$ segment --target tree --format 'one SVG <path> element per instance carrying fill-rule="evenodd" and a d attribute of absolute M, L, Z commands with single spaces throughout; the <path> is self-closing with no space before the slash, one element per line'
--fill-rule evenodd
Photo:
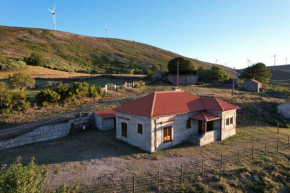
<path fill-rule="evenodd" d="M 60 95 L 60 99 L 61 101 L 65 101 L 65 100 L 73 95 L 72 90 L 70 87 L 71 86 L 67 83 L 63 84 L 62 83 L 60 84 L 55 88 L 55 92 L 56 92 Z"/>
<path fill-rule="evenodd" d="M 46 106 L 46 104 L 50 103 L 54 103 L 54 104 L 58 103 L 58 102 L 60 99 L 61 98 L 59 94 L 56 92 L 50 89 L 43 89 L 45 90 L 41 90 L 36 96 L 36 102 L 37 100 L 38 104 L 40 104 L 44 106 Z"/>
<path fill-rule="evenodd" d="M 30 57 L 24 59 L 27 64 L 30 65 L 40 66 L 44 66 L 46 65 L 46 61 L 44 57 L 40 54 L 36 53 L 32 53 L 30 56 Z"/>
<path fill-rule="evenodd" d="M 76 96 L 77 97 L 83 97 L 88 96 L 89 92 L 89 84 L 86 82 L 74 82 L 73 85 L 73 89 Z"/>
<path fill-rule="evenodd" d="M 9 86 L 13 88 L 14 89 L 20 89 L 22 91 L 26 89 L 27 88 L 33 88 L 35 84 L 35 79 L 29 75 L 27 74 L 21 73 L 17 73 L 10 76 L 9 75 L 8 82 Z"/>
<path fill-rule="evenodd" d="M 6 164 L 2 165 L 1 169 L 0 170 L 0 192 L 11 193 L 39 193 L 43 191 L 42 189 L 44 185 L 47 175 L 47 171 L 45 170 L 40 169 L 35 163 L 33 157 L 26 167 L 21 162 L 21 157 L 18 157 L 16 162 L 12 164 L 8 167 Z"/>
<path fill-rule="evenodd" d="M 196 72 L 194 64 L 189 60 L 182 57 L 178 57 L 169 61 L 167 66 L 168 68 L 169 74 L 177 74 L 177 62 L 179 62 L 179 74 L 195 74 Z"/>
<path fill-rule="evenodd" d="M 160 66 L 156 64 L 153 64 L 151 68 L 151 69 L 153 72 L 160 71 Z"/>
<path fill-rule="evenodd" d="M 261 63 L 258 63 L 249 67 L 244 70 L 239 78 L 246 80 L 252 79 L 256 79 L 257 80 L 263 84 L 263 87 L 268 86 L 269 82 L 270 79 L 272 75 L 270 69 L 265 64 Z"/>
<path fill-rule="evenodd" d="M 212 67 L 209 72 L 208 77 L 209 79 L 217 82 L 221 82 L 229 79 L 230 77 L 226 71 L 222 68 L 218 66 L 212 66 Z"/>
<path fill-rule="evenodd" d="M 199 68 L 198 66 L 197 74 L 199 82 L 200 81 L 204 81 L 208 80 L 209 69 L 208 69 L 204 66 L 200 66 Z"/>

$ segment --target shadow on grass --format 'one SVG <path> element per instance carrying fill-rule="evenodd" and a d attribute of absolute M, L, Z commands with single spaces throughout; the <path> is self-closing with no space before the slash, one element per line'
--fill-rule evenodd
<path fill-rule="evenodd" d="M 124 142 L 120 141 L 115 138 L 115 131 L 108 131 L 104 132 L 97 130 L 88 130 L 74 135 L 70 135 L 66 137 L 32 144 L 5 150 L 0 150 L 0 164 L 9 164 L 15 161 L 19 155 L 22 157 L 23 163 L 28 163 L 31 157 L 35 157 L 36 163 L 41 164 L 50 164 L 67 162 L 82 161 L 89 161 L 92 159 L 100 159 L 113 157 L 126 156 L 130 156 L 134 157 L 135 154 L 144 153 L 145 152 Z"/>

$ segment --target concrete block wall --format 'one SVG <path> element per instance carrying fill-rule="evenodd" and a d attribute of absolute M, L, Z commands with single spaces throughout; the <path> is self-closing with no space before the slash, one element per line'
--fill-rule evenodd
<path fill-rule="evenodd" d="M 70 132 L 71 126 L 73 122 L 84 121 L 91 119 L 91 115 L 87 115 L 89 116 L 72 119 L 69 122 L 65 123 L 61 123 L 59 124 L 42 126 L 30 132 L 24 134 L 13 139 L 6 140 L 2 141 L 0 141 L 0 150 L 16 147 L 28 144 L 36 143 L 37 142 L 49 140 L 67 136 Z"/>
<path fill-rule="evenodd" d="M 212 130 L 214 131 L 209 131 L 204 134 L 200 139 L 199 145 L 202 146 L 206 145 L 207 144 L 211 143 L 218 140 L 219 136 L 219 130 Z"/>
<path fill-rule="evenodd" d="M 151 152 L 152 141 L 151 134 L 152 136 L 151 125 L 151 119 L 144 117 L 141 116 L 124 113 L 116 112 L 116 138 L 120 140 L 124 141 L 130 144 L 146 151 Z M 127 123 L 127 137 L 122 136 L 121 123 L 123 122 Z M 143 125 L 143 133 L 139 135 L 137 127 L 138 123 Z M 130 120 L 122 119 L 124 118 L 128 118 Z"/>
<path fill-rule="evenodd" d="M 94 115 L 94 122 L 97 129 L 104 131 L 109 130 L 113 130 L 115 126 L 114 122 L 114 118 L 104 119 L 103 119 L 99 116 L 95 114 Z"/>

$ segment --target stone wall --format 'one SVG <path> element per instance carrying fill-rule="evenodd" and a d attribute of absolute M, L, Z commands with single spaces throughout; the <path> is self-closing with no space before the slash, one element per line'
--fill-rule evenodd
<path fill-rule="evenodd" d="M 0 150 L 16 147 L 28 144 L 36 143 L 37 142 L 49 140 L 67 136 L 70 132 L 71 127 L 72 123 L 76 122 L 85 121 L 89 121 L 91 116 L 92 115 L 87 115 L 89 116 L 72 119 L 69 122 L 52 125 L 48 125 L 42 126 L 32 131 L 17 137 L 16 138 L 2 141 L 0 141 Z"/>
<path fill-rule="evenodd" d="M 285 118 L 290 118 L 290 102 L 282 104 L 277 107 L 278 111 L 279 115 L 280 114 Z"/>

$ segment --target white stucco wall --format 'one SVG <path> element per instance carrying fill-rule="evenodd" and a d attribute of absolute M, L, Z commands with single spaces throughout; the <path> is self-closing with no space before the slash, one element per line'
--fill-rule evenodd
<path fill-rule="evenodd" d="M 290 102 L 283 104 L 278 106 L 277 109 L 278 109 L 278 113 L 282 115 L 282 116 L 286 118 L 290 118 Z"/>
<path fill-rule="evenodd" d="M 236 134 L 236 120 L 237 116 L 236 114 L 236 110 L 229 110 L 231 111 L 226 111 L 222 112 L 222 130 L 221 134 L 222 132 L 221 140 L 227 139 L 228 138 Z M 230 117 L 233 117 L 233 124 L 227 125 L 226 124 L 226 119 Z"/>

